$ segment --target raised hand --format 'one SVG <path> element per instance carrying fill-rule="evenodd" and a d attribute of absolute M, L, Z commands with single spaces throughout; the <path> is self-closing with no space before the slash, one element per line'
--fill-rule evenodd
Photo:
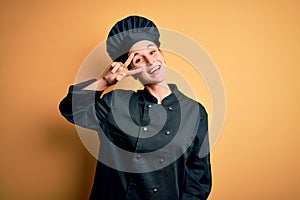
<path fill-rule="evenodd" d="M 131 53 L 128 58 L 125 62 L 124 64 L 120 62 L 113 62 L 107 69 L 103 74 L 101 78 L 106 82 L 107 86 L 110 86 L 115 84 L 125 78 L 132 75 L 140 73 L 142 70 L 142 68 L 132 69 L 133 70 L 128 70 L 128 66 L 129 66 L 135 54 Z"/>
<path fill-rule="evenodd" d="M 85 88 L 83 89 L 88 90 L 98 90 L 102 91 L 109 87 L 110 86 L 114 85 L 118 82 L 125 78 L 139 73 L 142 72 L 143 68 L 138 68 L 130 70 L 128 70 L 128 67 L 134 57 L 134 53 L 131 53 L 128 58 L 125 62 L 124 64 L 120 62 L 114 62 L 109 65 L 97 82 L 96 82 Z"/>

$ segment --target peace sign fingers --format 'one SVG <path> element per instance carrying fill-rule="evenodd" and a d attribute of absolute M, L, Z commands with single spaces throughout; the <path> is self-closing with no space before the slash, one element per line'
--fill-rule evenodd
<path fill-rule="evenodd" d="M 129 70 L 126 72 L 126 76 L 132 76 L 136 74 L 141 73 L 143 71 L 143 67 L 139 67 L 134 69 Z"/>
<path fill-rule="evenodd" d="M 135 55 L 133 54 L 135 53 L 131 53 L 126 61 L 125 60 L 124 67 L 127 68 L 129 66 Z"/>

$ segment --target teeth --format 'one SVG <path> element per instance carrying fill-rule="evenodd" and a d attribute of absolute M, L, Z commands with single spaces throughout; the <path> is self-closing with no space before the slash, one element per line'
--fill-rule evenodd
<path fill-rule="evenodd" d="M 151 74 L 157 70 L 160 69 L 161 66 L 159 66 L 161 65 L 157 66 L 151 69 L 149 72 Z"/>

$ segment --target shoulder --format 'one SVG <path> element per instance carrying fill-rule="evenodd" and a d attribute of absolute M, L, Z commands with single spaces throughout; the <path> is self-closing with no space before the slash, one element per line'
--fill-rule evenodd
<path fill-rule="evenodd" d="M 105 101 L 111 101 L 117 99 L 125 100 L 125 99 L 129 98 L 134 95 L 136 95 L 136 92 L 132 90 L 119 89 L 115 89 L 110 91 L 106 93 L 105 93 L 101 99 Z"/>
<path fill-rule="evenodd" d="M 171 84 L 168 86 L 170 86 L 172 91 L 177 97 L 180 103 L 181 101 L 183 105 L 183 106 L 194 107 L 194 108 L 198 108 L 199 112 L 199 114 L 201 117 L 205 117 L 207 116 L 207 112 L 204 105 L 198 101 L 191 98 L 187 96 L 179 90 L 175 84 Z"/>

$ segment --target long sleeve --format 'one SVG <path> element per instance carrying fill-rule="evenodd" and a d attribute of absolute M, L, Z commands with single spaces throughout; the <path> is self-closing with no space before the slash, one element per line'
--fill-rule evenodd
<path fill-rule="evenodd" d="M 206 200 L 211 190 L 212 181 L 211 170 L 209 149 L 208 132 L 208 123 L 206 111 L 202 109 L 202 116 L 200 120 L 198 129 L 192 149 L 192 150 L 188 158 L 187 163 L 185 182 L 182 198 L 182 200 Z"/>
<path fill-rule="evenodd" d="M 67 96 L 60 102 L 59 109 L 62 115 L 70 122 L 76 125 L 86 128 L 94 130 L 98 130 L 100 125 L 104 121 L 106 116 L 110 109 L 108 105 L 109 105 L 107 101 L 100 99 L 102 93 L 101 91 L 85 90 L 82 89 L 96 81 L 96 79 L 92 79 L 75 85 L 70 86 Z"/>

